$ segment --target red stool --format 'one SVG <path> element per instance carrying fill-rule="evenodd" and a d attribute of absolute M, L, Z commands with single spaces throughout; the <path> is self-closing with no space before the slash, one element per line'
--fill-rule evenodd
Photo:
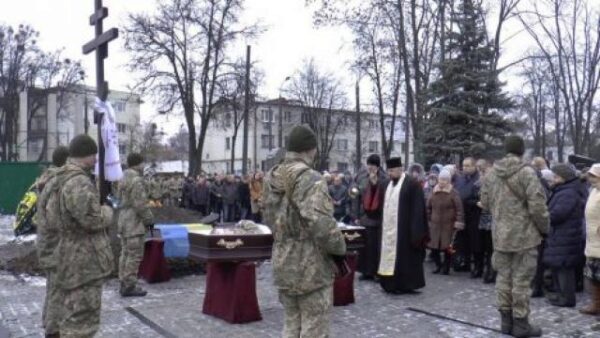
<path fill-rule="evenodd" d="M 336 278 L 334 282 L 334 306 L 344 306 L 355 302 L 353 284 L 354 286 L 354 279 L 355 273 L 357 266 L 357 253 L 351 252 L 346 254 L 346 260 L 351 271 L 352 272 L 343 277 Z"/>
<path fill-rule="evenodd" d="M 150 283 L 157 283 L 169 281 L 171 278 L 171 273 L 164 255 L 164 240 L 157 238 L 151 238 L 146 240 L 145 245 L 144 255 L 139 267 L 138 276 Z"/>
<path fill-rule="evenodd" d="M 207 266 L 206 285 L 202 313 L 222 319 L 230 323 L 244 323 L 262 320 L 257 299 L 256 290 L 256 281 L 255 264 L 251 262 L 236 263 L 232 262 L 221 263 L 209 262 Z"/>

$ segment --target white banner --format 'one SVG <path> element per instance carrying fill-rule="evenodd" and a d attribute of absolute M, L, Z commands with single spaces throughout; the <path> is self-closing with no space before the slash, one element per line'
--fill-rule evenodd
<path fill-rule="evenodd" d="M 105 150 L 104 168 L 105 180 L 112 182 L 119 181 L 123 176 L 121 165 L 119 150 L 118 132 L 114 110 L 109 101 L 104 102 L 96 97 L 95 104 L 95 110 L 103 114 L 101 125 L 101 134 Z M 99 159 L 96 165 L 96 173 L 98 173 Z"/>

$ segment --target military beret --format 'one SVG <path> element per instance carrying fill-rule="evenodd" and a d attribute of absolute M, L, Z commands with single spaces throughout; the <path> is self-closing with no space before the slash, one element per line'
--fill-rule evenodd
<path fill-rule="evenodd" d="M 130 168 L 138 165 L 144 162 L 145 159 L 144 158 L 141 154 L 137 153 L 130 153 L 127 158 L 127 166 Z"/>
<path fill-rule="evenodd" d="M 65 146 L 59 146 L 53 151 L 52 156 L 52 164 L 57 167 L 60 167 L 64 165 L 69 155 L 69 149 Z"/>
<path fill-rule="evenodd" d="M 81 158 L 96 154 L 98 153 L 98 148 L 96 142 L 89 136 L 85 134 L 81 134 L 74 137 L 71 141 L 69 145 L 69 156 L 75 158 Z"/>
<path fill-rule="evenodd" d="M 311 150 L 317 148 L 317 139 L 315 134 L 309 126 L 305 125 L 298 125 L 293 128 L 290 133 L 287 148 L 288 151 L 297 152 L 303 152 Z"/>

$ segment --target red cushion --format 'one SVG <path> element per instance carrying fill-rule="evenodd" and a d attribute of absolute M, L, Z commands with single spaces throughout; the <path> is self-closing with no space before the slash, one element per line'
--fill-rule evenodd
<path fill-rule="evenodd" d="M 222 319 L 230 323 L 244 323 L 262 320 L 258 304 L 256 293 L 256 280 L 255 265 L 253 262 L 233 263 L 216 263 L 212 262 L 207 264 L 206 287 L 202 312 Z"/>
<path fill-rule="evenodd" d="M 171 273 L 167 262 L 164 256 L 163 247 L 164 249 L 164 240 L 153 238 L 146 240 L 145 245 L 144 255 L 139 268 L 138 276 L 150 283 L 156 283 L 169 281 L 171 278 Z"/>

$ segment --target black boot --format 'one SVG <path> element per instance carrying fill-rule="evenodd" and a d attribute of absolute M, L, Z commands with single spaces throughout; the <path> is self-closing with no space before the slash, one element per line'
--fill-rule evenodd
<path fill-rule="evenodd" d="M 444 252 L 444 259 L 441 273 L 444 275 L 449 275 L 450 268 L 452 256 L 447 252 Z"/>
<path fill-rule="evenodd" d="M 471 278 L 475 279 L 477 278 L 481 278 L 483 274 L 483 260 L 480 254 L 475 254 L 474 262 L 474 266 L 472 270 L 471 271 Z"/>
<path fill-rule="evenodd" d="M 432 252 L 430 256 L 435 264 L 436 268 L 431 272 L 434 274 L 438 274 L 440 273 L 442 269 L 442 265 L 441 261 L 440 252 L 437 250 L 432 250 Z"/>
<path fill-rule="evenodd" d="M 518 338 L 534 337 L 538 337 L 542 336 L 542 330 L 538 327 L 529 323 L 527 316 L 526 318 L 513 318 L 512 336 Z"/>
<path fill-rule="evenodd" d="M 502 310 L 500 310 L 501 318 L 501 332 L 504 334 L 510 335 L 512 331 L 513 326 L 513 322 L 512 311 Z"/>
<path fill-rule="evenodd" d="M 121 287 L 120 293 L 122 297 L 143 297 L 147 295 L 147 291 L 143 290 L 143 289 L 136 285 L 137 286 L 129 287 Z"/>

